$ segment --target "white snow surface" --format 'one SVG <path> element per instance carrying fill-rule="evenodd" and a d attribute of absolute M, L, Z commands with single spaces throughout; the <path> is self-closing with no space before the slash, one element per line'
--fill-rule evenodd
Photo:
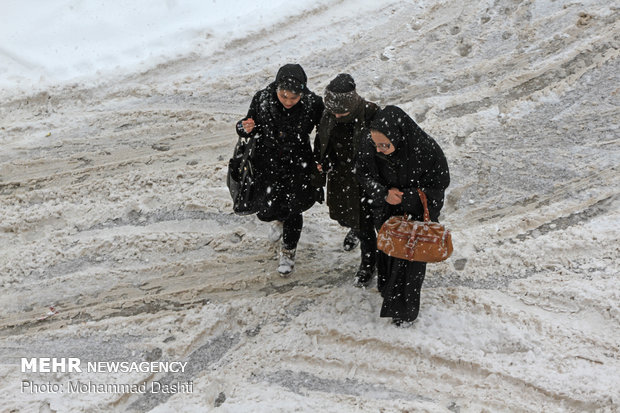
<path fill-rule="evenodd" d="M 79 79 L 92 82 L 93 77 L 120 71 L 138 71 L 183 55 L 212 53 L 223 47 L 226 41 L 244 36 L 278 24 L 285 24 L 288 17 L 322 5 L 327 1 L 300 1 L 291 3 L 283 0 L 264 2 L 249 1 L 197 0 L 134 0 L 123 2 L 122 6 L 108 2 L 69 0 L 46 2 L 38 0 L 8 0 L 3 3 L 0 31 L 0 87 L 27 89 Z"/>
<path fill-rule="evenodd" d="M 618 6 L 606 0 L 381 1 L 323 0 L 319 2 L 127 1 L 121 6 L 112 2 L 4 0 L 0 20 L 0 405 L 1 412 L 605 412 L 620 411 L 619 163 L 620 83 Z M 378 317 L 382 301 L 374 283 L 367 290 L 352 287 L 360 249 L 345 253 L 340 246 L 347 230 L 330 219 L 324 203 L 307 210 L 294 273 L 286 280 L 277 274 L 277 246 L 267 241 L 268 223 L 233 214 L 225 181 L 228 159 L 237 140 L 233 124 L 245 114 L 253 94 L 272 80 L 282 63 L 300 62 L 309 76 L 309 87 L 320 94 L 336 73 L 352 73 L 360 95 L 381 105 L 398 104 L 440 143 L 449 160 L 452 180 L 441 219 L 453 232 L 455 252 L 447 262 L 428 265 L 419 320 L 403 330 Z M 38 357 L 75 357 L 83 361 L 187 361 L 185 373 L 107 372 L 22 373 L 20 359 Z M 166 393 L 88 392 L 68 394 L 69 384 L 90 382 L 97 384 L 192 383 L 192 390 Z M 24 382 L 61 385 L 64 392 L 24 391 Z"/>

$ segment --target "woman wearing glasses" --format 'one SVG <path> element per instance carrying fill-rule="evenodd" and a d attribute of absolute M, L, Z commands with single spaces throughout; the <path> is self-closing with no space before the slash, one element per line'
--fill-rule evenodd
<path fill-rule="evenodd" d="M 435 140 L 428 135 L 401 109 L 395 106 L 387 106 L 377 114 L 370 126 L 370 134 L 358 156 L 357 171 L 360 181 L 372 200 L 373 218 L 377 229 L 392 216 L 408 214 L 415 220 L 423 220 L 423 207 L 416 189 L 421 188 L 427 196 L 430 219 L 437 222 L 444 200 L 444 193 L 450 182 L 450 177 L 447 161 L 443 152 Z M 422 262 L 409 261 L 391 257 L 379 251 L 378 256 L 378 288 L 383 298 L 380 317 L 392 317 L 392 322 L 397 326 L 408 325 L 416 319 L 419 311 L 421 287 L 425 276 L 426 264 Z"/>
<path fill-rule="evenodd" d="M 303 225 L 302 212 L 308 210 L 317 200 L 322 202 L 322 188 L 315 188 L 311 183 L 311 176 L 317 172 L 310 142 L 310 133 L 319 124 L 324 107 L 322 99 L 306 88 L 307 77 L 302 67 L 297 64 L 286 64 L 279 69 L 275 81 L 255 94 L 246 117 L 239 121 L 236 126 L 238 136 L 256 138 L 253 161 L 256 178 L 259 209 L 256 216 L 262 221 L 273 222 L 269 238 L 274 242 L 282 238 L 278 270 L 282 276 L 288 275 L 294 269 L 297 244 L 300 238 Z"/>

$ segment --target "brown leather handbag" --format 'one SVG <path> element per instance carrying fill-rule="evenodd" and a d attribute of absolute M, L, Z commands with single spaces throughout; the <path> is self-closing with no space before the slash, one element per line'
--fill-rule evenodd
<path fill-rule="evenodd" d="M 424 222 L 409 220 L 407 216 L 394 216 L 384 222 L 377 236 L 377 248 L 390 256 L 411 261 L 430 262 L 438 262 L 446 260 L 452 253 L 453 249 L 451 234 L 444 226 L 436 222 L 431 222 L 427 204 L 427 198 L 423 191 L 417 190 L 424 208 Z"/>

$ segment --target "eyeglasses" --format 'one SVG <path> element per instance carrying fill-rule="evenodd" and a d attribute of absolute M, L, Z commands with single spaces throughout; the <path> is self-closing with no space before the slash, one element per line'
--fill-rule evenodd
<path fill-rule="evenodd" d="M 377 143 L 373 141 L 372 142 L 373 146 L 376 148 L 383 150 L 389 150 L 392 145 L 391 143 Z"/>

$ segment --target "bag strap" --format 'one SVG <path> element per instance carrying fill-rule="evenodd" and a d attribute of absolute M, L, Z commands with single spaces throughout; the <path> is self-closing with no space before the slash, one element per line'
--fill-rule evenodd
<path fill-rule="evenodd" d="M 255 143 L 255 138 L 254 136 L 250 136 L 248 137 L 242 137 L 238 138 L 241 140 L 245 140 L 244 145 L 244 151 L 241 164 L 242 166 L 246 164 L 247 162 L 253 158 Z"/>
<path fill-rule="evenodd" d="M 417 190 L 422 204 L 424 209 L 424 219 L 425 223 L 430 221 L 430 216 L 427 205 L 427 198 L 425 194 L 422 190 L 418 188 Z"/>

